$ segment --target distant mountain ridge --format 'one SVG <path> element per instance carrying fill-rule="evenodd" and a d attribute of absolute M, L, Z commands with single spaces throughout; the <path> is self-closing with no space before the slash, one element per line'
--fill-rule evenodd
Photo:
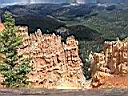
<path fill-rule="evenodd" d="M 44 32 L 46 32 L 48 30 L 49 32 L 53 32 L 57 29 L 61 27 L 67 27 L 66 23 L 62 20 L 61 19 L 62 16 L 65 16 L 65 20 L 67 18 L 71 19 L 83 16 L 90 14 L 93 10 L 93 9 L 97 7 L 95 4 L 84 4 L 76 6 L 74 6 L 66 4 L 32 4 L 30 5 L 16 5 L 10 6 L 3 8 L 0 9 L 0 16 L 2 16 L 5 11 L 8 11 L 12 13 L 16 19 L 16 25 L 28 25 L 30 29 L 29 28 L 30 32 L 34 32 L 37 28 L 39 28 Z M 89 40 L 94 40 L 94 37 L 99 38 L 100 38 L 100 34 L 99 34 L 95 31 L 90 29 L 90 28 L 83 26 L 72 26 L 74 27 L 68 27 L 71 33 L 71 35 L 73 31 L 73 35 L 80 31 L 79 30 L 86 32 L 86 36 L 82 36 L 81 38 L 83 38 Z M 75 32 L 74 32 L 73 28 L 78 28 L 79 27 L 80 29 Z M 81 36 L 76 35 L 78 36 L 75 37 L 80 37 Z M 89 30 L 89 32 L 85 31 L 88 30 Z M 92 35 L 93 33 L 93 36 L 89 36 Z M 60 16 L 60 20 L 59 18 Z"/>
<path fill-rule="evenodd" d="M 128 0 L 97 0 L 97 3 L 128 3 Z"/>

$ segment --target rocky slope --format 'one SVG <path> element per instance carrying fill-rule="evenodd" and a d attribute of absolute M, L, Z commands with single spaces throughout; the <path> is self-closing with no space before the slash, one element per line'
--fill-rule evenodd
<path fill-rule="evenodd" d="M 84 75 L 83 74 L 81 66 L 82 66 L 82 62 L 78 54 L 78 41 L 76 41 L 74 37 L 68 37 L 65 45 L 64 42 L 61 42 L 61 36 L 57 36 L 54 34 L 43 34 L 42 36 L 42 32 L 39 30 L 34 34 L 30 34 L 30 37 L 28 34 L 28 28 L 26 27 L 19 27 L 19 30 L 17 34 L 21 35 L 23 38 L 23 44 L 19 47 L 18 52 L 20 56 L 21 54 L 26 58 L 31 58 L 32 60 L 32 64 L 34 68 L 32 72 L 28 75 L 28 81 L 32 82 L 31 83 L 30 87 L 39 88 L 53 88 L 68 89 L 72 88 L 73 89 L 80 88 L 84 87 L 85 79 Z"/>
<path fill-rule="evenodd" d="M 104 50 L 100 53 L 95 53 L 92 55 L 90 55 L 90 57 L 92 61 L 92 67 L 91 65 L 92 73 L 92 80 L 93 78 L 92 85 L 94 87 L 102 87 L 100 88 L 107 87 L 117 87 L 121 88 L 126 87 L 127 89 L 128 83 L 127 81 L 128 77 L 128 43 L 127 39 L 123 41 L 117 40 L 119 41 L 105 42 L 104 45 Z"/>

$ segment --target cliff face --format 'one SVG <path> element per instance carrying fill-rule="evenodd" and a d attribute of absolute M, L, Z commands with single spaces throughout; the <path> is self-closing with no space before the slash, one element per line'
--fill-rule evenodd
<path fill-rule="evenodd" d="M 83 75 L 81 66 L 82 64 L 82 63 L 78 54 L 78 41 L 76 41 L 74 37 L 68 37 L 65 45 L 62 41 L 61 43 L 61 37 L 54 34 L 50 35 L 44 34 L 42 36 L 42 32 L 39 30 L 34 34 L 28 35 L 28 28 L 26 27 L 19 27 L 19 30 L 17 34 L 21 35 L 23 38 L 23 43 L 19 48 L 18 50 L 17 50 L 19 54 L 23 54 L 25 58 L 31 58 L 32 63 L 34 68 L 32 72 L 28 75 L 28 81 L 32 82 L 30 86 L 36 88 L 40 87 L 47 88 L 64 88 L 62 89 L 69 88 L 82 88 L 83 85 L 85 81 L 84 75 Z"/>
<path fill-rule="evenodd" d="M 91 68 L 92 70 L 92 75 L 93 79 L 92 84 L 93 87 L 100 87 L 98 86 L 105 87 L 109 87 L 107 86 L 114 87 L 127 87 L 128 85 L 128 80 L 127 82 L 128 76 L 127 77 L 128 71 L 128 42 L 127 40 L 121 41 L 117 40 L 119 41 L 105 42 L 104 44 L 104 48 L 103 52 L 99 53 L 95 53 L 91 56 L 92 60 Z"/>

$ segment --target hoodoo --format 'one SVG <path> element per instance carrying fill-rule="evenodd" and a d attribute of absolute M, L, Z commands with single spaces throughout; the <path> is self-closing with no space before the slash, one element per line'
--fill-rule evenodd
<path fill-rule="evenodd" d="M 127 39 L 123 41 L 117 40 L 119 41 L 105 42 L 104 44 L 104 48 L 103 52 L 99 53 L 95 53 L 93 54 L 92 63 L 92 75 L 93 79 L 92 84 L 93 87 L 117 87 L 115 88 L 120 87 L 128 87 L 128 80 L 127 82 L 128 76 L 128 41 Z"/>
<path fill-rule="evenodd" d="M 69 89 L 69 88 L 74 89 L 82 88 L 84 86 L 85 78 L 83 74 L 81 66 L 82 64 L 81 60 L 78 54 L 78 43 L 73 36 L 67 38 L 66 44 L 65 45 L 62 41 L 61 43 L 61 36 L 60 36 L 53 34 L 42 34 L 41 30 L 36 30 L 38 31 L 34 33 L 36 34 L 30 34 L 30 37 L 28 34 L 28 27 L 18 27 L 19 31 L 16 33 L 23 37 L 23 43 L 18 49 L 18 53 L 23 55 L 26 58 L 30 58 L 32 59 L 32 63 L 34 68 L 33 71 L 28 74 L 28 81 L 32 82 L 30 86 L 36 88 L 48 88 Z"/>

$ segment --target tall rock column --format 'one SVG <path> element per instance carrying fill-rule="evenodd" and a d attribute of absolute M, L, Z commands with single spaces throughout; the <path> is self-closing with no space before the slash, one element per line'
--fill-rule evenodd
<path fill-rule="evenodd" d="M 33 34 L 28 35 L 28 32 L 27 27 L 19 27 L 19 30 L 17 34 L 20 34 L 23 38 L 23 44 L 19 47 L 18 52 L 19 54 L 23 54 L 25 58 L 31 58 L 31 60 L 33 67 L 33 71 L 28 74 L 28 81 L 32 82 L 31 83 L 30 87 L 39 88 L 59 88 L 63 89 L 67 88 L 82 88 L 85 81 L 85 79 L 81 67 L 82 63 L 79 57 L 78 52 L 78 41 L 76 41 L 74 37 L 69 37 L 66 42 L 66 44 L 63 43 L 65 42 L 61 42 L 61 36 L 60 36 L 53 34 L 42 34 L 41 30 L 38 30 Z"/>

